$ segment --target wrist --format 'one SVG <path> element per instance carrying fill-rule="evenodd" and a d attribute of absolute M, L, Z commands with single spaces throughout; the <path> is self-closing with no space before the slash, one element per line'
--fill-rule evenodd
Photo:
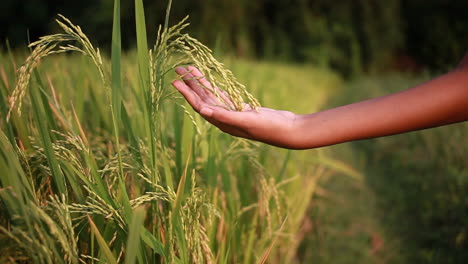
<path fill-rule="evenodd" d="M 308 130 L 307 129 L 306 125 L 307 115 L 294 114 L 294 115 L 288 136 L 289 141 L 288 148 L 293 149 L 305 149 L 309 148 L 306 143 L 307 142 L 306 135 L 310 133 L 305 133 L 303 132 Z"/>
<path fill-rule="evenodd" d="M 309 149 L 332 145 L 337 143 L 333 137 L 336 136 L 336 130 L 326 129 L 327 125 L 325 124 L 328 123 L 324 120 L 322 112 L 315 113 L 302 115 L 295 115 L 292 131 L 290 135 L 290 147 L 288 148 L 301 150 L 302 149 Z M 325 133 L 325 131 L 329 131 L 329 133 Z"/>

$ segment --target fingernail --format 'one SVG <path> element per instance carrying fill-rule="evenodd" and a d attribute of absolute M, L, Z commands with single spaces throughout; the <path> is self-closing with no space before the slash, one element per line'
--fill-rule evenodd
<path fill-rule="evenodd" d="M 209 108 L 205 107 L 200 110 L 200 114 L 207 117 L 211 117 L 213 113 L 213 110 Z"/>

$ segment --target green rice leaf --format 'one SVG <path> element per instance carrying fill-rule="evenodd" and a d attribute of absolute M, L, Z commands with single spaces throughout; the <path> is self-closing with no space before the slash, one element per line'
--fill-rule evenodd
<path fill-rule="evenodd" d="M 119 127 L 121 107 L 121 37 L 120 14 L 120 0 L 115 0 L 114 3 L 113 29 L 112 36 L 112 48 L 111 55 L 112 67 L 111 65 L 112 73 L 112 106 L 117 125 Z"/>
<path fill-rule="evenodd" d="M 145 18 L 143 2 L 142 0 L 135 0 L 135 12 L 136 22 L 137 44 L 137 48 L 138 64 L 140 81 L 140 85 L 145 91 L 149 91 L 149 83 L 150 79 L 149 74 L 150 73 L 149 68 L 149 59 L 147 38 Z M 144 98 L 148 100 L 150 98 Z"/>
<path fill-rule="evenodd" d="M 146 215 L 146 211 L 144 207 L 140 206 L 133 211 L 133 215 L 130 223 L 129 232 L 127 243 L 125 259 L 125 264 L 131 264 L 135 263 L 136 257 L 138 252 L 140 248 L 140 239 L 142 235 L 142 231 L 144 228 L 143 224 Z"/>
<path fill-rule="evenodd" d="M 167 256 L 164 253 L 164 246 L 159 240 L 155 238 L 153 234 L 151 234 L 148 230 L 144 229 L 143 229 L 141 233 L 141 237 L 144 243 L 152 249 L 157 253 L 165 257 Z"/>
<path fill-rule="evenodd" d="M 111 250 L 108 245 L 108 244 L 104 239 L 96 225 L 93 221 L 89 215 L 87 217 L 91 228 L 95 236 L 101 251 L 109 264 L 117 264 L 117 261 Z"/>
<path fill-rule="evenodd" d="M 59 192 L 64 194 L 67 196 L 68 194 L 64 176 L 60 168 L 52 146 L 52 142 L 50 129 L 49 118 L 46 111 L 39 88 L 35 85 L 31 85 L 30 91 L 30 95 L 32 103 L 34 115 L 39 128 L 39 132 L 47 159 L 49 165 L 51 170 L 54 182 Z"/>

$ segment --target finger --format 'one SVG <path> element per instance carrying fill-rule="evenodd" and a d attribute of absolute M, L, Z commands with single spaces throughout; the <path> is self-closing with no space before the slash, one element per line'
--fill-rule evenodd
<path fill-rule="evenodd" d="M 225 103 L 232 109 L 234 109 L 234 105 L 226 92 L 217 87 L 213 88 L 213 86 L 205 77 L 196 67 L 190 65 L 187 68 L 192 74 L 201 84 L 202 85 L 210 90 L 210 96 L 212 96 L 217 97 L 212 93 L 216 92 L 220 96 L 224 103 Z"/>
<path fill-rule="evenodd" d="M 209 122 L 220 129 L 222 132 L 227 133 L 233 136 L 246 138 L 248 139 L 252 139 L 251 135 L 249 134 L 245 131 L 237 127 L 229 125 L 224 124 L 212 118 L 211 118 L 201 115 Z"/>
<path fill-rule="evenodd" d="M 210 89 L 211 90 L 213 90 L 213 86 L 212 85 L 199 70 L 195 67 L 190 65 L 187 68 L 198 80 L 202 85 Z"/>
<path fill-rule="evenodd" d="M 207 105 L 203 105 L 200 110 L 200 114 L 205 118 L 213 120 L 222 124 L 238 128 L 239 129 L 244 129 L 249 127 L 249 122 L 252 120 L 250 116 L 253 112 L 249 111 L 240 112 L 227 110 L 221 107 L 215 107 Z"/>
<path fill-rule="evenodd" d="M 215 96 L 201 86 L 198 79 L 189 71 L 183 67 L 177 67 L 176 70 L 177 74 L 179 74 L 187 85 L 197 93 L 203 100 L 210 101 L 210 103 L 214 103 L 215 104 L 217 103 L 216 98 Z"/>
<path fill-rule="evenodd" d="M 198 95 L 183 82 L 179 80 L 176 80 L 172 82 L 172 84 L 184 97 L 189 103 L 196 112 L 199 112 L 203 105 L 202 101 Z"/>
<path fill-rule="evenodd" d="M 201 100 L 196 93 L 195 93 L 183 82 L 179 80 L 175 80 L 172 84 L 186 99 L 195 111 L 200 113 L 205 119 L 217 127 L 224 132 L 234 136 L 242 137 L 247 138 L 251 138 L 247 133 L 236 127 L 229 124 L 224 124 L 220 122 L 215 118 L 211 118 L 212 115 L 209 109 Z M 203 112 L 199 111 L 203 108 Z M 225 121 L 222 117 L 221 120 Z M 217 107 L 215 107 L 221 109 L 223 108 Z"/>
<path fill-rule="evenodd" d="M 220 125 L 216 125 L 222 132 L 227 133 L 231 135 L 236 137 L 240 137 L 248 139 L 253 139 L 253 137 L 249 134 L 242 130 L 235 128 L 227 126 L 223 126 L 221 123 Z"/>
<path fill-rule="evenodd" d="M 202 91 L 202 89 L 195 78 L 186 68 L 182 67 L 177 67 L 175 70 L 177 74 L 181 77 L 186 84 L 187 85 L 196 92 L 198 93 Z M 200 94 L 198 95 L 202 95 L 204 94 Z"/>
<path fill-rule="evenodd" d="M 218 87 L 215 87 L 216 91 L 223 101 L 224 103 L 228 105 L 230 109 L 235 109 L 235 105 L 234 104 L 227 93 L 228 92 L 226 92 L 222 90 Z"/>

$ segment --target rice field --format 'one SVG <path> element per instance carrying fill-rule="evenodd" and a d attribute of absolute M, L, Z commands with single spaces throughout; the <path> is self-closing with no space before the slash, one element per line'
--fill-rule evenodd
<path fill-rule="evenodd" d="M 32 46 L 30 52 L 3 51 L 0 55 L 0 152 L 0 263 L 294 263 L 303 238 L 302 228 L 321 178 L 338 170 L 359 180 L 360 175 L 344 163 L 332 159 L 322 150 L 292 152 L 225 135 L 195 114 L 170 84 L 176 77 L 173 70 L 178 65 L 194 64 L 206 71 L 208 77 L 235 97 L 253 104 L 257 97 L 262 104 L 304 113 L 318 110 L 329 94 L 341 85 L 341 80 L 333 73 L 308 66 L 298 66 L 224 58 L 225 66 L 218 62 L 204 45 L 182 32 L 186 24 L 162 25 L 159 32 L 150 32 L 159 36 L 154 48 L 148 49 L 142 1 L 136 0 L 137 50 L 122 54 L 120 43 L 119 1 L 115 1 L 113 39 L 110 55 L 99 51 L 86 36 L 86 31 L 63 17 L 58 19 L 63 31 L 44 38 Z"/>

